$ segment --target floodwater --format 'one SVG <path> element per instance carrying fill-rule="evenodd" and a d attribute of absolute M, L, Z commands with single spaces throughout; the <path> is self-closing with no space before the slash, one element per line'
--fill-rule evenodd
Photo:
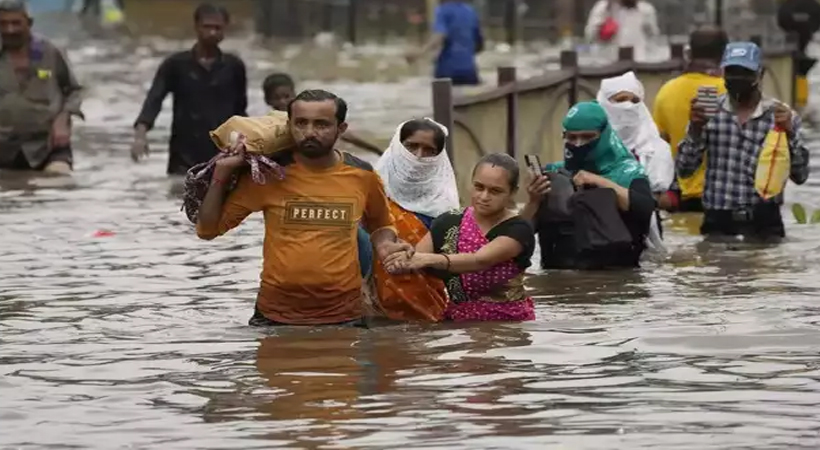
<path fill-rule="evenodd" d="M 537 321 L 523 324 L 445 325 L 402 325 L 363 330 L 329 328 L 262 330 L 248 328 L 261 261 L 262 221 L 257 216 L 229 235 L 213 242 L 198 241 L 179 208 L 177 183 L 166 178 L 162 147 L 170 124 L 167 109 L 151 138 L 156 152 L 146 164 L 134 165 L 129 160 L 130 127 L 161 52 L 188 44 L 144 41 L 124 44 L 93 42 L 72 45 L 71 59 L 90 92 L 85 108 L 89 120 L 77 126 L 76 172 L 72 180 L 0 176 L 0 449 L 80 448 L 87 449 L 416 448 L 481 449 L 560 448 L 585 449 L 814 449 L 820 445 L 820 305 L 820 227 L 795 224 L 787 212 L 789 241 L 778 247 L 701 246 L 694 233 L 696 218 L 677 218 L 667 224 L 670 260 L 647 263 L 641 271 L 594 274 L 534 272 L 528 283 L 537 299 Z M 363 83 L 340 80 L 325 83 L 316 63 L 302 63 L 307 85 L 326 85 L 351 101 L 353 127 L 383 136 L 401 120 L 428 110 L 427 82 L 421 77 Z M 296 67 L 299 56 L 279 60 L 241 41 L 256 89 L 264 71 Z M 812 180 L 808 186 L 790 189 L 789 198 L 818 208 L 819 182 Z M 260 93 L 253 91 L 251 112 L 263 112 Z"/>

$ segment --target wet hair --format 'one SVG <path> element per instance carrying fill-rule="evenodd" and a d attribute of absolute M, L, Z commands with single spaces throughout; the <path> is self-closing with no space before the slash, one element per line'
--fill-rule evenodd
<path fill-rule="evenodd" d="M 728 37 L 725 31 L 719 27 L 712 25 L 705 25 L 698 28 L 690 34 L 689 41 L 690 53 L 691 59 L 702 59 L 720 62 L 722 58 L 726 47 L 729 41 Z"/>
<path fill-rule="evenodd" d="M 230 23 L 230 15 L 228 11 L 225 7 L 221 6 L 217 6 L 213 4 L 209 3 L 201 3 L 195 10 L 193 15 L 195 23 L 199 23 L 206 17 L 217 15 L 222 17 L 226 24 Z"/>
<path fill-rule="evenodd" d="M 266 98 L 275 91 L 274 90 L 280 87 L 289 87 L 295 90 L 295 82 L 288 74 L 282 73 L 274 73 L 265 78 L 262 84 L 262 89 Z"/>
<path fill-rule="evenodd" d="M 500 167 L 508 173 L 509 186 L 511 191 L 515 191 L 519 188 L 520 170 L 518 162 L 512 157 L 504 153 L 493 153 L 483 156 L 477 163 L 473 170 L 472 174 L 473 178 L 479 167 L 483 165 L 489 165 L 493 167 Z"/>
<path fill-rule="evenodd" d="M 33 24 L 33 19 L 24 0 L 0 0 L 0 12 L 13 13 L 18 13 L 22 14 L 27 18 L 29 25 Z"/>
<path fill-rule="evenodd" d="M 401 142 L 403 142 L 418 131 L 432 131 L 434 135 L 434 140 L 436 148 L 436 154 L 440 154 L 444 148 L 446 140 L 446 136 L 443 129 L 435 123 L 425 119 L 414 119 L 405 123 L 401 128 L 399 137 Z"/>
<path fill-rule="evenodd" d="M 311 102 L 333 101 L 336 106 L 336 111 L 335 116 L 338 124 L 345 122 L 348 108 L 347 103 L 341 98 L 331 92 L 319 89 L 314 89 L 310 90 L 305 90 L 301 92 L 288 104 L 287 111 L 289 119 L 292 115 L 292 107 L 294 103 L 298 101 Z"/>
<path fill-rule="evenodd" d="M 12 12 L 21 13 L 29 17 L 29 12 L 26 4 L 24 0 L 2 0 L 0 3 L 0 12 Z"/>

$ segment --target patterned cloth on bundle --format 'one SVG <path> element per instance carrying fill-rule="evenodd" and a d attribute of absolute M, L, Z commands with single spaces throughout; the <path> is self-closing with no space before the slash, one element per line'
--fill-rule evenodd
<path fill-rule="evenodd" d="M 193 224 L 197 223 L 199 209 L 209 188 L 214 171 L 216 162 L 224 155 L 218 155 L 209 161 L 194 166 L 187 172 L 184 182 L 183 204 L 181 210 L 185 212 L 188 219 Z M 279 180 L 284 179 L 284 172 L 282 166 L 274 160 L 259 154 L 246 153 L 245 158 L 249 165 L 252 178 L 257 184 L 264 184 L 269 181 L 268 172 L 272 174 Z M 229 191 L 233 189 L 238 181 L 239 175 L 235 173 L 228 182 Z"/>
<path fill-rule="evenodd" d="M 245 139 L 245 159 L 248 163 L 252 179 L 259 184 L 267 184 L 269 173 L 279 180 L 285 178 L 280 158 L 290 156 L 289 151 L 295 144 L 287 128 L 288 119 L 286 113 L 275 111 L 266 116 L 258 117 L 233 116 L 209 134 L 212 140 L 225 153 L 237 145 L 239 138 Z M 183 208 L 190 222 L 196 224 L 198 217 L 198 212 L 210 185 L 217 160 L 226 155 L 220 154 L 207 162 L 196 165 L 188 170 L 184 183 Z M 230 191 L 234 188 L 239 176 L 235 174 L 227 181 Z"/>

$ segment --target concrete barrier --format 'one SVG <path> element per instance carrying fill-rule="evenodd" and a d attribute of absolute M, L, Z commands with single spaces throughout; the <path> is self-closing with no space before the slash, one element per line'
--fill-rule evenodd
<path fill-rule="evenodd" d="M 576 52 L 568 51 L 562 52 L 560 69 L 535 78 L 517 81 L 514 68 L 499 68 L 499 86 L 486 91 L 454 98 L 449 78 L 433 81 L 433 103 L 435 119 L 451 129 L 448 146 L 462 197 L 469 191 L 471 169 L 483 155 L 494 152 L 506 152 L 517 159 L 524 170 L 523 154 L 537 154 L 544 163 L 560 160 L 563 154 L 561 122 L 569 107 L 579 101 L 595 99 L 601 79 L 620 75 L 633 70 L 645 86 L 647 106 L 652 109 L 655 96 L 663 84 L 681 73 L 685 66 L 683 46 L 674 44 L 671 49 L 671 59 L 660 63 L 640 63 L 634 61 L 631 47 L 620 49 L 618 61 L 603 67 L 579 67 Z M 795 71 L 794 44 L 781 48 L 764 50 L 766 73 L 764 79 L 764 94 L 793 104 L 795 92 Z M 523 200 L 525 193 L 523 189 L 518 198 Z"/>

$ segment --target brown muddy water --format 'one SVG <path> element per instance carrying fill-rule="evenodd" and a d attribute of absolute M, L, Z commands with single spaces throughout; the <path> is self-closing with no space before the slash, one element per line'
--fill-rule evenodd
<path fill-rule="evenodd" d="M 153 41 L 117 44 L 90 41 L 71 45 L 70 58 L 89 90 L 85 108 L 88 120 L 76 128 L 76 171 L 72 181 L 0 175 L 0 448 L 179 449 L 324 448 L 571 449 L 814 449 L 820 445 L 820 305 L 820 228 L 788 222 L 789 241 L 777 247 L 702 246 L 693 232 L 697 218 L 676 218 L 668 223 L 670 258 L 645 264 L 643 270 L 605 273 L 533 272 L 528 284 L 537 300 L 538 321 L 523 324 L 443 325 L 399 325 L 360 330 L 330 328 L 262 330 L 248 328 L 261 262 L 262 225 L 259 216 L 216 242 L 199 242 L 181 212 L 174 181 L 166 179 L 163 148 L 171 114 L 166 110 L 151 137 L 155 153 L 146 164 L 132 165 L 128 156 L 132 122 L 161 54 L 188 44 Z M 326 86 L 351 101 L 351 126 L 386 138 L 399 121 L 426 112 L 430 104 L 427 79 L 398 75 L 395 49 L 370 49 L 369 64 L 383 64 L 383 72 L 356 68 L 355 57 L 329 70 L 323 56 L 301 57 L 294 48 L 271 54 L 243 41 L 229 44 L 243 53 L 252 73 L 251 113 L 265 111 L 257 88 L 264 73 L 280 67 L 303 74 L 304 86 Z M 820 188 L 814 179 L 808 186 L 790 189 L 789 198 L 818 208 Z M 332 78 L 333 73 L 370 73 L 368 83 L 350 76 Z M 98 230 L 108 230 L 114 235 L 97 237 Z"/>

